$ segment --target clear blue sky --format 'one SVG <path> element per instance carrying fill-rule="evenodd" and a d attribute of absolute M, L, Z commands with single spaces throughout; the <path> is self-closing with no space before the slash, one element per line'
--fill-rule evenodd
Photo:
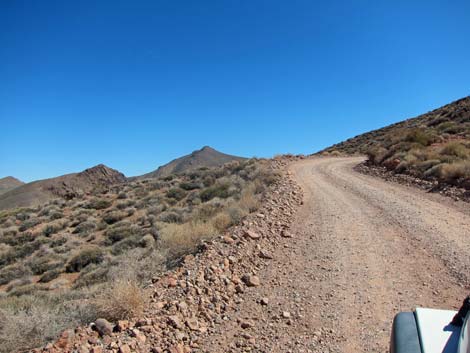
<path fill-rule="evenodd" d="M 412 1 L 359 0 L 341 1 L 257 1 L 192 1 L 163 0 L 93 1 L 4 0 L 0 5 L 0 176 L 12 175 L 26 181 L 77 171 L 101 163 L 120 170 L 127 175 L 141 174 L 204 145 L 210 145 L 227 153 L 248 156 L 271 156 L 278 153 L 311 153 L 344 139 L 427 111 L 470 94 L 470 1 Z"/>

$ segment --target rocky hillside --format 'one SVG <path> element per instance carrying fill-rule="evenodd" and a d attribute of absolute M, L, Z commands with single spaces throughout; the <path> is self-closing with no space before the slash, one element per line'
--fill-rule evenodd
<path fill-rule="evenodd" d="M 64 329 L 91 322 L 100 317 L 114 322 L 142 315 L 151 296 L 147 291 L 151 278 L 178 265 L 184 256 L 202 250 L 200 241 L 207 241 L 224 233 L 227 228 L 238 224 L 258 209 L 269 188 L 278 182 L 280 175 L 268 161 L 250 159 L 242 162 L 232 162 L 216 168 L 201 169 L 160 179 L 138 180 L 112 185 L 105 189 L 97 189 L 70 199 L 58 198 L 36 207 L 0 211 L 0 353 L 37 347 L 54 338 Z M 86 175 L 94 180 L 99 179 L 95 170 L 87 170 Z"/>
<path fill-rule="evenodd" d="M 323 151 L 324 154 L 368 154 L 370 164 L 382 166 L 392 172 L 410 175 L 414 177 L 429 180 L 441 184 L 455 185 L 470 190 L 470 97 L 466 97 L 427 113 L 392 125 L 357 136 L 335 145 Z"/>
<path fill-rule="evenodd" d="M 219 352 L 228 351 L 239 352 L 254 351 L 269 351 L 263 342 L 255 340 L 249 332 L 256 319 L 250 318 L 248 313 L 239 312 L 244 300 L 260 302 L 258 307 L 278 311 L 283 309 L 271 307 L 268 298 L 259 298 L 256 289 L 265 285 L 257 275 L 257 272 L 272 265 L 273 251 L 279 247 L 288 247 L 288 243 L 293 241 L 289 228 L 295 211 L 302 199 L 302 194 L 289 175 L 284 174 L 282 178 L 276 180 L 263 197 L 261 208 L 244 218 L 240 225 L 230 228 L 225 232 L 202 245 L 201 251 L 185 256 L 179 268 L 156 275 L 147 286 L 145 293 L 151 299 L 147 302 L 143 311 L 136 316 L 123 318 L 100 318 L 93 324 L 64 332 L 56 342 L 36 352 L 118 352 L 122 353 L 139 352 L 166 352 L 177 353 L 205 351 L 204 346 Z M 239 341 L 229 347 L 210 339 L 215 334 L 223 334 L 223 325 L 231 318 L 239 329 Z M 278 320 L 291 324 L 290 312 L 283 312 Z M 271 163 L 271 167 L 284 169 L 284 159 Z M 237 314 L 246 318 L 234 321 Z"/>
<path fill-rule="evenodd" d="M 70 199 L 90 192 L 96 189 L 105 189 L 112 185 L 125 182 L 127 179 L 123 174 L 115 170 L 101 164 L 78 173 L 69 174 L 53 178 L 36 181 L 22 185 L 0 195 L 0 209 L 9 209 L 19 207 L 30 207 L 37 206 L 58 197 L 66 199 Z"/>
<path fill-rule="evenodd" d="M 23 182 L 11 176 L 6 176 L 8 177 L 0 178 L 0 195 L 5 193 L 6 192 L 24 184 Z"/>
<path fill-rule="evenodd" d="M 202 147 L 202 149 L 195 151 L 188 155 L 181 157 L 170 162 L 149 173 L 136 177 L 138 179 L 142 179 L 166 177 L 173 174 L 180 174 L 189 171 L 204 168 L 219 167 L 226 163 L 234 161 L 241 161 L 246 160 L 246 158 L 234 156 L 222 153 L 208 146 Z"/>

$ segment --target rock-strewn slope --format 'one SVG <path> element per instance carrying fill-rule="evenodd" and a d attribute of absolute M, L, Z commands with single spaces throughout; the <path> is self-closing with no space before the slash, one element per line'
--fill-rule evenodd
<path fill-rule="evenodd" d="M 302 201 L 301 190 L 287 173 L 282 181 L 276 184 L 267 197 L 261 210 L 245 219 L 242 225 L 232 228 L 222 237 L 204 245 L 205 250 L 198 254 L 186 256 L 181 267 L 154 280 L 148 289 L 151 300 L 143 317 L 110 324 L 100 321 L 94 326 L 78 328 L 74 331 L 66 331 L 58 341 L 37 352 L 101 352 L 105 351 L 125 353 L 130 352 L 170 352 L 211 351 L 218 352 L 230 350 L 241 351 L 258 345 L 256 339 L 248 332 L 256 317 L 249 313 L 240 314 L 239 310 L 244 301 L 256 298 L 260 306 L 268 305 L 269 299 L 258 298 L 257 289 L 268 284 L 260 281 L 257 273 L 270 265 L 273 251 L 291 238 L 289 230 L 296 208 Z M 227 342 L 212 342 L 211 338 L 218 334 L 223 334 L 223 328 L 228 321 L 238 328 L 239 334 L 226 346 Z M 288 161 L 283 159 L 272 162 L 279 168 L 285 168 Z M 289 321 L 289 313 L 280 313 L 280 320 Z M 101 335 L 97 332 L 97 328 L 101 331 Z"/>

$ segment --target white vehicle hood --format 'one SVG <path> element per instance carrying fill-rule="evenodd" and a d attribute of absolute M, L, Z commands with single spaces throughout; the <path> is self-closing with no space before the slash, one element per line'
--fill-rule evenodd
<path fill-rule="evenodd" d="M 460 328 L 449 324 L 456 313 L 456 311 L 448 310 L 442 310 L 423 308 L 417 308 L 415 312 L 418 330 L 420 338 L 422 353 L 457 353 L 460 332 Z"/>

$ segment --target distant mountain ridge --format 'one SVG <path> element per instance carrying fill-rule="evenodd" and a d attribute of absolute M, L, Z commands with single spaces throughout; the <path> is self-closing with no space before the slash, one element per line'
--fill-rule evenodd
<path fill-rule="evenodd" d="M 135 179 L 142 179 L 166 177 L 172 174 L 179 174 L 204 167 L 210 168 L 211 167 L 217 167 L 229 162 L 246 160 L 246 158 L 242 157 L 225 154 L 214 149 L 208 146 L 204 146 L 204 147 L 189 154 L 176 159 L 164 165 L 153 171 L 140 176 L 135 177 Z"/>
<path fill-rule="evenodd" d="M 6 176 L 8 177 L 0 178 L 0 195 L 5 193 L 15 188 L 24 184 L 24 182 L 23 182 L 18 179 L 11 176 Z"/>
<path fill-rule="evenodd" d="M 105 187 L 114 184 L 126 182 L 127 178 L 120 172 L 101 164 L 94 167 L 90 168 L 78 173 L 69 174 L 53 178 L 36 181 L 19 186 L 0 195 L 0 209 L 20 207 L 30 207 L 38 205 L 56 197 L 60 197 L 68 199 L 91 191 L 100 187 Z"/>

